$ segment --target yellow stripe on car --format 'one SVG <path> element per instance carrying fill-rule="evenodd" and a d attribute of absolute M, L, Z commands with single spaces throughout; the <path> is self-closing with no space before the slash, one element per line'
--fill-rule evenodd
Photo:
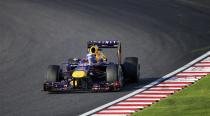
<path fill-rule="evenodd" d="M 73 78 L 82 78 L 87 76 L 86 72 L 81 70 L 82 71 L 74 71 L 72 75 Z"/>

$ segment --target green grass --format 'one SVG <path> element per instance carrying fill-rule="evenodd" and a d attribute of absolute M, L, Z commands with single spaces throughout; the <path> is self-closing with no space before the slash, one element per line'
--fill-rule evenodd
<path fill-rule="evenodd" d="M 208 77 L 202 79 L 189 87 L 188 87 L 161 101 L 155 104 L 154 104 L 150 107 L 144 109 L 144 110 L 135 113 L 131 116 L 210 116 L 210 75 L 206 76 Z"/>

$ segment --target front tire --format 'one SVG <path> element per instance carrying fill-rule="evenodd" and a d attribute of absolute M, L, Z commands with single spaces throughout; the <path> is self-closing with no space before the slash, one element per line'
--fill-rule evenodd
<path fill-rule="evenodd" d="M 56 65 L 49 65 L 47 71 L 46 80 L 45 78 L 46 82 L 56 82 L 60 81 L 60 66 Z"/>

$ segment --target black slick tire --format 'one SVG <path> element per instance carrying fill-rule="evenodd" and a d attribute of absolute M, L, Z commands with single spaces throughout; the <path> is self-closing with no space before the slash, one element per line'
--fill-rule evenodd
<path fill-rule="evenodd" d="M 46 80 L 45 78 L 46 82 L 56 82 L 60 81 L 60 66 L 56 65 L 49 65 L 47 71 Z"/>
<path fill-rule="evenodd" d="M 139 82 L 140 80 L 140 64 L 138 62 L 138 58 L 136 57 L 126 57 L 123 64 L 123 74 L 125 78 L 128 82 Z"/>

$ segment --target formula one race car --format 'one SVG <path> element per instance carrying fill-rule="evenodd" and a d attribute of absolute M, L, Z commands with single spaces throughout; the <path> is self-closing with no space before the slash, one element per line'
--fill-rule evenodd
<path fill-rule="evenodd" d="M 49 65 L 48 68 L 45 80 L 43 86 L 44 91 L 54 92 L 77 91 L 90 91 L 94 92 L 107 91 L 119 91 L 123 86 L 125 84 L 128 82 L 136 82 L 140 80 L 140 64 L 138 64 L 138 58 L 136 57 L 127 57 L 125 58 L 123 63 L 121 63 L 121 43 L 118 41 L 88 41 L 87 44 L 87 48 L 89 52 L 86 57 L 86 58 L 81 59 L 77 58 L 72 58 L 68 59 L 68 63 L 63 63 L 59 66 L 60 65 Z M 103 47 L 104 48 L 117 48 L 117 63 L 112 62 L 108 62 L 106 57 L 102 52 Z"/>

